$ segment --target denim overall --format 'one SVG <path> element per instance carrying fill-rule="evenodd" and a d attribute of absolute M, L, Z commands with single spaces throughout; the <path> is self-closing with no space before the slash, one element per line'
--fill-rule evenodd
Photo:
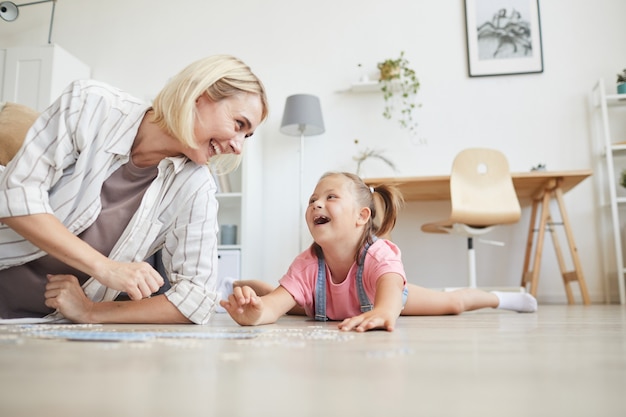
<path fill-rule="evenodd" d="M 326 310 L 326 273 L 325 262 L 322 255 L 318 259 L 318 271 L 316 283 L 315 300 L 315 321 L 327 321 Z M 368 297 L 364 288 L 362 274 L 363 276 L 364 263 L 366 254 L 371 244 L 367 242 L 358 261 L 358 267 L 356 277 L 356 283 L 360 306 L 360 309 L 362 313 L 372 310 L 373 306 Z M 407 287 L 405 286 L 402 294 L 403 306 L 405 305 L 408 293 Z M 374 235 L 373 241 L 374 243 L 377 239 Z"/>

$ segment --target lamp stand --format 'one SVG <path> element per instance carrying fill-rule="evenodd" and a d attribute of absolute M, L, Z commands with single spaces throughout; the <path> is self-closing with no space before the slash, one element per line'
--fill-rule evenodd
<path fill-rule="evenodd" d="M 303 232 L 304 204 L 303 190 L 304 170 L 304 125 L 300 129 L 300 155 L 299 188 L 299 219 L 298 223 L 299 227 L 299 231 L 298 236 L 299 240 L 298 242 L 299 252 L 300 254 L 303 250 L 302 238 Z"/>
<path fill-rule="evenodd" d="M 299 200 L 298 239 L 298 244 L 299 254 L 303 249 L 303 222 L 305 215 L 305 207 L 303 194 L 304 188 L 304 136 L 320 135 L 325 131 L 319 98 L 309 94 L 296 94 L 288 97 L 286 101 L 280 131 L 285 134 L 296 137 L 300 135 L 300 158 L 298 196 Z"/>

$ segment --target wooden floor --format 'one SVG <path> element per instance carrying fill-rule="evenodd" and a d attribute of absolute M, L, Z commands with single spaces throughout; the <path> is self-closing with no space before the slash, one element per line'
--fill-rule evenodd
<path fill-rule="evenodd" d="M 400 318 L 396 331 L 390 333 L 379 331 L 362 334 L 336 332 L 334 323 L 316 323 L 301 317 L 284 317 L 276 325 L 242 329 L 221 313 L 209 326 L 0 326 L 0 417 L 37 416 L 172 416 L 312 416 L 423 416 L 626 417 L 626 307 L 615 305 L 570 306 L 541 305 L 535 315 L 493 310 L 484 310 L 459 316 Z M 76 337 L 77 332 L 89 332 L 94 340 Z"/>

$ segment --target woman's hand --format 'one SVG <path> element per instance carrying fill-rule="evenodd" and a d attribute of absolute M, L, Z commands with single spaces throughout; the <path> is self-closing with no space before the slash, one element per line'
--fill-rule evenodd
<path fill-rule="evenodd" d="M 148 297 L 157 291 L 164 283 L 163 277 L 149 264 L 145 262 L 138 262 L 126 263 L 109 260 L 105 264 L 103 268 L 99 268 L 99 273 L 93 277 L 104 285 L 108 287 L 119 291 L 126 292 L 131 300 L 137 300 Z"/>
<path fill-rule="evenodd" d="M 398 316 L 383 309 L 375 309 L 361 314 L 357 316 L 345 319 L 338 326 L 339 330 L 346 331 L 352 331 L 363 332 L 375 329 L 383 329 L 389 331 L 393 331 Z"/>
<path fill-rule="evenodd" d="M 87 298 L 76 277 L 72 275 L 47 275 L 48 282 L 46 286 L 45 295 L 45 306 L 56 309 L 66 318 L 77 323 L 90 323 L 89 314 L 93 308 L 95 303 Z"/>
<path fill-rule="evenodd" d="M 247 286 L 234 286 L 232 295 L 231 293 L 227 300 L 221 300 L 220 304 L 239 325 L 257 325 L 263 310 L 263 302 L 251 287 Z"/>

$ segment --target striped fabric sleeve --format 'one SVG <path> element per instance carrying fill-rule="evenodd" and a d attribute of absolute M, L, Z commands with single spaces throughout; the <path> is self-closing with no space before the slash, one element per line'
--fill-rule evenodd
<path fill-rule="evenodd" d="M 171 232 L 167 234 L 163 250 L 163 260 L 166 270 L 174 271 L 170 277 L 172 287 L 166 294 L 169 300 L 187 317 L 194 323 L 204 324 L 210 319 L 217 302 L 217 234 L 218 224 L 217 220 L 218 204 L 215 195 L 215 185 L 207 168 L 198 166 L 191 175 L 205 177 L 204 185 L 191 195 L 185 192 L 184 186 L 180 191 L 181 196 L 173 196 L 170 203 L 176 205 L 179 210 Z"/>

